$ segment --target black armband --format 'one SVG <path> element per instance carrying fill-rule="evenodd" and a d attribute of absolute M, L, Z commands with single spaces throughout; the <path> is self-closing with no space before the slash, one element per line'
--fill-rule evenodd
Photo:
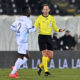
<path fill-rule="evenodd" d="M 34 26 L 31 27 L 34 28 Z"/>
<path fill-rule="evenodd" d="M 61 29 L 59 29 L 59 32 L 61 32 Z"/>

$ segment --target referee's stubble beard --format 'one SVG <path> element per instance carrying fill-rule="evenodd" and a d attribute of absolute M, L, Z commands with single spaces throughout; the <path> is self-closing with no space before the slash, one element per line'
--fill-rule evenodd
<path fill-rule="evenodd" d="M 47 6 L 43 6 L 42 12 L 43 14 L 43 16 L 48 16 L 50 11 L 49 7 Z"/>

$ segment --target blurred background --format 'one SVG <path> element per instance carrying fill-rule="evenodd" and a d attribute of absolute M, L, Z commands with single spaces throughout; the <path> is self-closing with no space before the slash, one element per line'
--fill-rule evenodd
<path fill-rule="evenodd" d="M 21 16 L 21 8 L 26 5 L 30 5 L 31 9 L 31 17 L 29 17 L 33 20 L 32 21 L 34 25 L 34 22 L 37 16 L 41 14 L 42 12 L 42 6 L 44 3 L 48 3 L 50 6 L 51 11 L 50 14 L 55 17 L 57 26 L 59 27 L 57 28 L 66 28 L 66 31 L 62 32 L 63 33 L 57 32 L 59 33 L 53 32 L 53 33 L 52 37 L 53 41 L 54 50 L 64 51 L 62 55 L 64 54 L 66 57 L 66 54 L 69 53 L 70 54 L 71 52 L 71 57 L 68 59 L 72 58 L 71 59 L 75 58 L 73 59 L 79 59 L 79 64 L 80 62 L 80 0 L 0 0 L 0 64 L 1 62 L 0 67 L 1 67 L 4 62 L 4 67 L 8 66 L 10 67 L 15 61 L 12 63 L 10 62 L 11 58 L 8 56 L 11 56 L 11 54 L 7 55 L 6 54 L 11 53 L 16 53 L 13 51 L 17 51 L 17 49 L 15 41 L 15 33 L 12 31 L 10 29 L 11 24 L 14 22 L 17 17 Z M 35 33 L 29 34 L 28 42 L 29 40 L 29 51 L 39 51 L 38 42 L 38 32 L 33 32 Z M 4 59 L 5 61 L 2 60 L 3 57 L 1 56 L 5 56 L 6 55 L 7 59 L 9 59 L 9 62 L 5 62 L 7 61 Z M 65 51 L 63 50 L 67 50 L 68 52 L 67 53 Z M 6 63 L 11 63 L 10 65 Z M 13 59 L 15 60 L 14 57 L 13 55 Z M 59 52 L 57 53 L 61 53 L 63 52 Z M 70 52 L 68 51 L 70 50 L 71 50 Z M 65 58 L 64 55 L 63 57 Z M 74 53 L 74 55 L 72 54 Z M 67 56 L 69 56 L 68 54 Z M 72 56 L 73 55 L 73 58 Z M 80 68 L 80 65 L 79 66 Z"/>
<path fill-rule="evenodd" d="M 34 22 L 37 16 L 41 14 L 42 12 L 42 6 L 44 3 L 48 3 L 51 9 L 51 10 L 50 14 L 54 16 L 56 20 L 56 23 L 59 28 L 65 28 L 70 31 L 70 36 L 71 34 L 72 38 L 73 36 L 76 42 L 74 46 L 75 48 L 75 50 L 80 50 L 80 0 L 0 0 L 0 50 L 3 51 L 7 51 L 14 50 L 15 52 L 16 48 L 15 41 L 14 42 L 15 37 L 15 33 L 14 33 L 10 31 L 10 27 L 14 20 L 21 15 L 21 8 L 26 5 L 28 5 L 26 4 L 30 5 L 31 9 L 31 18 L 33 22 L 34 25 Z M 39 44 L 35 44 L 37 41 L 37 34 L 35 33 L 31 34 L 30 33 L 29 44 L 29 50 L 34 51 L 39 50 L 38 45 Z M 65 36 L 65 32 L 61 33 L 57 33 L 57 35 L 56 35 L 58 39 L 62 37 L 64 34 Z M 61 44 L 61 46 L 65 45 L 63 43 L 65 42 L 61 42 L 59 39 L 59 48 Z M 34 37 L 35 35 L 35 39 L 34 41 Z M 62 50 L 61 48 L 58 49 Z M 54 32 L 53 33 L 54 35 Z M 54 42 L 54 39 L 53 40 Z"/>
<path fill-rule="evenodd" d="M 0 0 L 0 14 L 3 15 L 20 15 L 21 11 L 21 8 L 25 5 L 29 4 L 31 8 L 32 12 L 32 15 L 37 15 L 41 14 L 42 5 L 45 3 L 48 3 L 50 5 L 51 9 L 51 14 L 53 15 L 68 16 L 79 16 L 80 14 L 80 0 Z"/>

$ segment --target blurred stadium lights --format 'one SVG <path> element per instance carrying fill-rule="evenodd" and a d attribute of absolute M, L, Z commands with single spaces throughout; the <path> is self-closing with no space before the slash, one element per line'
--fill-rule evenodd
<path fill-rule="evenodd" d="M 21 10 L 22 6 L 29 4 L 31 8 L 32 12 L 32 15 L 37 15 L 41 14 L 41 10 L 42 6 L 44 3 L 48 3 L 51 7 L 51 14 L 54 15 L 52 14 L 56 15 L 60 15 L 63 16 L 67 15 L 71 15 L 74 16 L 72 15 L 79 16 L 80 16 L 79 14 L 80 6 L 80 0 L 35 0 L 37 1 L 33 0 L 0 0 L 0 10 L 1 8 L 0 12 L 1 16 L 3 13 L 3 15 L 7 14 L 5 15 L 20 15 L 21 14 Z M 16 12 L 15 10 L 14 12 L 14 8 L 18 11 Z"/>

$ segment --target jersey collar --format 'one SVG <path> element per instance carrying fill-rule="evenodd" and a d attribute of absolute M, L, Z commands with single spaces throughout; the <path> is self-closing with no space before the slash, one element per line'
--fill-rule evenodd
<path fill-rule="evenodd" d="M 43 14 L 41 15 L 44 17 L 48 17 L 50 15 L 46 16 L 43 16 Z"/>

